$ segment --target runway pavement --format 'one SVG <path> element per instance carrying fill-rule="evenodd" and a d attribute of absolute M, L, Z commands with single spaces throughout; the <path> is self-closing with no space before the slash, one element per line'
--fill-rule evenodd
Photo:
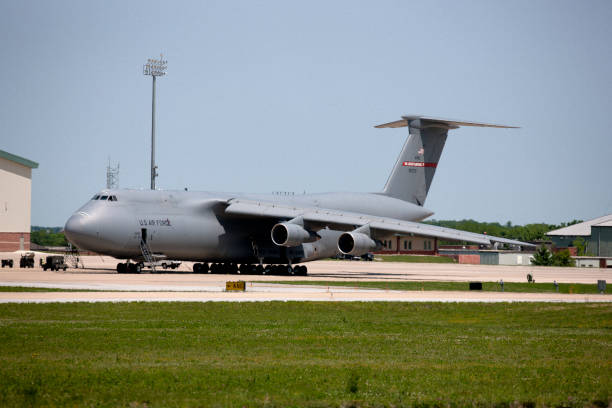
<path fill-rule="evenodd" d="M 276 280 L 394 281 L 488 281 L 525 282 L 527 273 L 531 273 L 538 282 L 595 283 L 601 278 L 612 284 L 612 269 L 586 268 L 554 268 L 544 267 L 398 263 L 343 261 L 320 261 L 308 263 L 309 277 L 242 275 L 215 275 L 190 273 L 191 263 L 183 263 L 178 271 L 171 273 L 145 273 L 138 275 L 116 274 L 114 270 L 117 260 L 109 257 L 92 257 L 83 258 L 86 269 L 73 269 L 57 272 L 44 271 L 39 267 L 28 269 L 13 268 L 0 269 L 0 285 L 56 288 L 76 290 L 95 290 L 98 292 L 0 292 L 0 302 L 50 302 L 149 301 L 341 301 L 427 301 L 462 302 L 612 302 L 612 295 L 583 295 L 548 293 L 513 293 L 464 291 L 460 292 L 418 291 L 390 291 L 341 287 L 299 286 L 252 282 Z M 247 292 L 237 293 L 224 292 L 225 281 L 241 279 L 247 282 Z"/>
<path fill-rule="evenodd" d="M 572 303 L 593 302 L 612 302 L 612 295 L 569 295 L 565 294 L 480 292 L 421 291 L 394 291 L 355 289 L 342 289 L 337 287 L 317 288 L 296 286 L 288 287 L 275 287 L 260 285 L 255 285 L 244 292 L 223 292 L 219 291 L 201 292 L 0 292 L 0 303 L 38 303 L 61 302 L 132 302 L 136 301 L 159 302 L 173 301 L 192 302 L 224 301 L 241 302 L 272 301 L 396 301 L 407 302 L 568 302 Z"/>

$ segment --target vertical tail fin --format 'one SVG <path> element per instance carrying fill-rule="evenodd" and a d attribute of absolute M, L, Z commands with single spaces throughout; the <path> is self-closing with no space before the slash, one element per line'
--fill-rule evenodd
<path fill-rule="evenodd" d="M 510 126 L 456 121 L 419 116 L 404 116 L 401 120 L 376 126 L 376 128 L 388 128 L 409 127 L 409 134 L 406 141 L 384 188 L 383 193 L 392 197 L 423 206 L 425 201 L 446 141 L 448 130 L 464 126 L 492 127 L 501 128 L 513 128 Z"/>

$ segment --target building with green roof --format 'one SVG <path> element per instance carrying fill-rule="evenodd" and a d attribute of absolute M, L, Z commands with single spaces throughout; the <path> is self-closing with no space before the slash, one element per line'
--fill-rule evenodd
<path fill-rule="evenodd" d="M 30 246 L 31 214 L 31 192 L 32 170 L 39 167 L 37 162 L 0 150 L 0 252 L 9 252 L 19 250 L 29 250 Z"/>

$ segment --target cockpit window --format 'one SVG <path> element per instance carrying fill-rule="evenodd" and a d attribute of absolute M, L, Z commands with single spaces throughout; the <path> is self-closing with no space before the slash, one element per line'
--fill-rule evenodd
<path fill-rule="evenodd" d="M 104 195 L 100 197 L 100 200 L 107 200 L 108 198 L 108 196 L 106 195 Z"/>
<path fill-rule="evenodd" d="M 100 195 L 96 195 L 91 199 L 94 200 L 98 200 L 100 197 Z"/>
<path fill-rule="evenodd" d="M 113 195 L 109 197 L 109 201 L 117 201 L 117 197 Z"/>

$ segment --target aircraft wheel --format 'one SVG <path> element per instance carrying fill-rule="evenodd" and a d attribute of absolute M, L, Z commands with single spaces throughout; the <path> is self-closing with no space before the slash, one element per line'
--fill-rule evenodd
<path fill-rule="evenodd" d="M 196 273 L 201 273 L 201 264 L 199 263 L 194 263 L 193 266 L 193 272 Z"/>
<path fill-rule="evenodd" d="M 201 266 L 201 273 L 211 273 L 209 267 L 208 263 L 202 263 Z"/>
<path fill-rule="evenodd" d="M 137 274 L 141 273 L 142 266 L 139 264 L 129 263 L 127 269 L 128 269 L 128 273 L 133 274 Z"/>
<path fill-rule="evenodd" d="M 259 275 L 262 275 L 264 271 L 264 269 L 262 265 L 256 265 L 255 269 L 255 273 Z"/>
<path fill-rule="evenodd" d="M 287 265 L 287 271 L 288 275 L 292 275 L 290 276 L 296 275 L 296 268 L 298 267 L 294 268 L 289 265 Z"/>

